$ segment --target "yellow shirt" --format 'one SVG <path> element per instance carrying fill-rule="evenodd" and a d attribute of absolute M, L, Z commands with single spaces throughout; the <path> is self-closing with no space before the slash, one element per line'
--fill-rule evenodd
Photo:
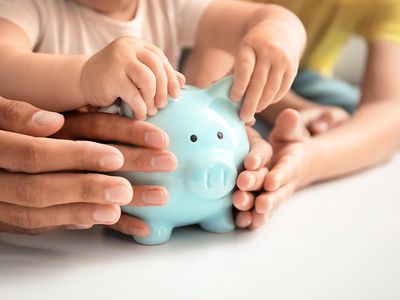
<path fill-rule="evenodd" d="M 308 44 L 301 64 L 301 68 L 317 71 L 325 75 L 330 75 L 332 71 L 333 67 L 345 44 L 351 35 L 359 35 L 364 37 L 369 41 L 373 41 L 379 39 L 383 39 L 400 42 L 400 0 L 248 0 L 248 1 L 264 3 L 274 3 L 285 7 L 297 14 L 304 24 L 306 28 L 308 36 Z"/>

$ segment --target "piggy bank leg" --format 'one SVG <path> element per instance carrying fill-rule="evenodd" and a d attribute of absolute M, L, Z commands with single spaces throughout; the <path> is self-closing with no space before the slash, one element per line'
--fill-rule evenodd
<path fill-rule="evenodd" d="M 207 231 L 219 233 L 224 233 L 233 231 L 235 228 L 232 212 L 232 210 L 230 207 L 226 209 L 217 214 L 216 214 L 211 217 L 206 219 L 199 223 L 200 227 Z"/>
<path fill-rule="evenodd" d="M 149 232 L 148 236 L 144 237 L 145 238 L 133 236 L 134 239 L 139 243 L 146 245 L 155 245 L 162 244 L 168 242 L 171 236 L 172 230 L 173 229 L 171 225 L 167 224 L 163 224 L 151 222 L 147 222 L 147 223 L 149 227 Z"/>

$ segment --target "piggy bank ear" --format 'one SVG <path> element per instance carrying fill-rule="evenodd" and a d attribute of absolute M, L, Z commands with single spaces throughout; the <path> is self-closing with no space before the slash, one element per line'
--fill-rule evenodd
<path fill-rule="evenodd" d="M 233 81 L 233 76 L 229 76 L 224 78 L 217 82 L 206 91 L 211 95 L 211 99 L 209 103 L 209 109 L 210 109 L 218 114 L 223 115 L 225 120 L 231 124 L 235 124 L 240 121 L 238 114 L 240 108 L 240 104 L 232 102 L 229 98 L 229 94 Z"/>
<path fill-rule="evenodd" d="M 238 112 L 240 108 L 240 104 L 234 103 L 230 100 L 229 95 L 231 87 L 233 83 L 233 75 L 229 76 L 227 76 L 213 84 L 210 88 L 207 89 L 207 91 L 212 97 L 212 99 L 210 103 L 210 108 L 214 108 L 217 106 L 225 106 L 226 109 L 232 110 L 236 110 L 236 112 Z"/>
<path fill-rule="evenodd" d="M 208 93 L 215 97 L 229 99 L 229 95 L 230 89 L 233 83 L 233 74 L 232 76 L 228 76 L 223 78 L 215 83 L 209 88 L 207 89 Z"/>

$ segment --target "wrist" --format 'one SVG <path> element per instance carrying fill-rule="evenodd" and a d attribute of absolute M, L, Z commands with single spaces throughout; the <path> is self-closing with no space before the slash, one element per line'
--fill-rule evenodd
<path fill-rule="evenodd" d="M 72 85 L 75 87 L 75 92 L 77 99 L 81 100 L 83 105 L 88 105 L 87 100 L 85 96 L 84 83 L 83 85 L 84 79 L 85 68 L 90 57 L 86 56 L 81 56 L 77 59 L 75 67 L 75 71 L 77 75 L 73 77 L 76 78 L 76 82 Z"/>

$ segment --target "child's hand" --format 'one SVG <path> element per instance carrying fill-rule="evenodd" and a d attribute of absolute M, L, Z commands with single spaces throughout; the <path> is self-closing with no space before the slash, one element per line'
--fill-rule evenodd
<path fill-rule="evenodd" d="M 308 133 L 301 121 L 299 113 L 290 109 L 288 109 L 280 114 L 272 131 L 269 140 L 273 149 L 272 167 L 269 172 L 262 172 L 254 173 L 256 180 L 249 179 L 250 172 L 246 171 L 241 174 L 243 178 L 238 178 L 238 186 L 240 190 L 236 191 L 234 195 L 234 204 L 240 211 L 236 219 L 237 226 L 241 228 L 250 228 L 254 229 L 263 225 L 272 209 L 284 200 L 288 198 L 296 189 L 308 184 L 310 159 L 312 150 Z M 251 192 L 262 189 L 257 196 Z"/>
<path fill-rule="evenodd" d="M 168 94 L 174 98 L 179 97 L 180 89 L 185 84 L 185 79 L 183 75 L 175 71 L 164 54 L 163 51 L 153 45 L 132 37 L 123 37 L 117 39 L 91 57 L 85 64 L 82 71 L 80 81 L 80 85 L 83 96 L 87 104 L 103 107 L 111 105 L 118 97 L 122 98 L 131 108 L 135 114 L 135 118 L 141 120 L 145 119 L 146 115 L 151 115 L 155 114 L 158 108 L 166 107 Z"/>
<path fill-rule="evenodd" d="M 233 101 L 238 101 L 243 98 L 243 104 L 240 112 L 240 116 L 242 120 L 248 123 L 252 121 L 255 113 L 263 110 L 269 105 L 278 101 L 288 92 L 297 73 L 301 51 L 301 47 L 298 39 L 286 24 L 270 21 L 266 21 L 259 24 L 249 31 L 243 39 L 234 64 L 234 73 L 235 77 L 230 96 Z"/>

